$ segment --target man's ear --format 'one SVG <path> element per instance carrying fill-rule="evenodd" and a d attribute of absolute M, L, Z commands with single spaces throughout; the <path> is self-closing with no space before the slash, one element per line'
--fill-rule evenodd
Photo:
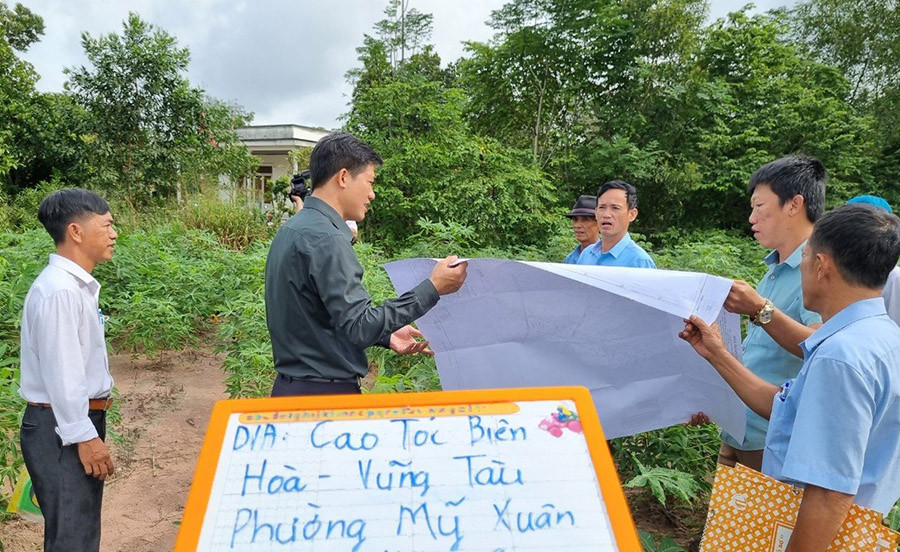
<path fill-rule="evenodd" d="M 636 218 L 638 215 L 638 210 L 639 209 L 635 208 L 629 211 L 629 222 L 633 222 Z"/>
<path fill-rule="evenodd" d="M 82 243 L 84 236 L 84 228 L 77 222 L 69 222 L 66 226 L 66 239 L 73 243 L 78 244 Z"/>
<path fill-rule="evenodd" d="M 797 194 L 791 198 L 789 208 L 789 216 L 794 216 L 800 214 L 805 214 L 805 199 L 801 194 Z"/>
<path fill-rule="evenodd" d="M 817 280 L 830 279 L 834 277 L 837 273 L 837 268 L 832 257 L 826 253 L 822 252 L 815 253 L 816 273 Z"/>
<path fill-rule="evenodd" d="M 350 175 L 349 171 L 345 168 L 341 168 L 335 175 L 336 181 L 339 187 L 343 189 L 347 187 L 347 181 Z"/>

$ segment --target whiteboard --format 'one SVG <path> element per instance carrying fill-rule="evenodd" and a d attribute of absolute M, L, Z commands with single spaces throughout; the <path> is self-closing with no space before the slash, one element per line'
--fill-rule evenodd
<path fill-rule="evenodd" d="M 183 521 L 176 550 L 231 551 L 312 550 L 385 551 L 496 551 L 539 550 L 608 551 L 640 549 L 623 543 L 637 540 L 588 391 L 582 387 L 368 396 L 301 397 L 221 402 L 214 413 Z"/>

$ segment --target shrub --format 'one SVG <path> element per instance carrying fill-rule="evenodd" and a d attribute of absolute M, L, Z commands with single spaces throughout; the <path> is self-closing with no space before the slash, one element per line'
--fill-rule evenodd
<path fill-rule="evenodd" d="M 263 240 L 270 236 L 271 229 L 261 211 L 252 205 L 240 203 L 227 203 L 214 198 L 208 198 L 204 196 L 194 196 L 186 201 L 185 206 L 180 214 L 180 220 L 187 228 L 205 230 L 211 233 L 223 244 L 234 249 L 243 249 L 253 242 Z"/>

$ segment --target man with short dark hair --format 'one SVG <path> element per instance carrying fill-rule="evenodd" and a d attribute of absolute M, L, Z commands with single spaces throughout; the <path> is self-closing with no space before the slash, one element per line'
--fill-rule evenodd
<path fill-rule="evenodd" d="M 578 243 L 574 250 L 563 260 L 564 264 L 584 264 L 591 265 L 596 264 L 600 252 L 590 247 L 599 241 L 599 230 L 595 210 L 597 200 L 596 196 L 586 195 L 581 195 L 578 199 L 570 212 L 564 216 L 570 219 L 575 239 Z"/>
<path fill-rule="evenodd" d="M 52 193 L 41 202 L 37 216 L 56 244 L 56 253 L 50 255 L 48 264 L 33 283 L 26 297 L 22 316 L 20 394 L 27 402 L 20 429 L 21 449 L 45 521 L 44 550 L 57 552 L 98 551 L 100 542 L 103 482 L 115 469 L 105 442 L 106 412 L 113 383 L 109 370 L 104 330 L 104 318 L 98 304 L 100 284 L 90 275 L 96 265 L 112 258 L 117 237 L 107 201 L 92 192 L 78 189 L 64 189 Z"/>
<path fill-rule="evenodd" d="M 439 261 L 429 277 L 410 291 L 376 308 L 362 283 L 363 270 L 351 245 L 352 235 L 344 220 L 362 221 L 374 196 L 375 168 L 383 162 L 371 147 L 350 134 L 337 132 L 322 138 L 313 149 L 310 162 L 312 192 L 305 201 L 304 208 L 282 225 L 272 242 L 266 263 L 265 280 L 266 315 L 277 375 L 272 396 L 360 393 L 360 379 L 369 371 L 365 348 L 378 344 L 401 354 L 432 353 L 426 341 L 418 341 L 422 333 L 408 325 L 435 305 L 440 296 L 458 291 L 466 277 L 466 264 L 452 256 Z"/>
<path fill-rule="evenodd" d="M 803 248 L 812 231 L 814 222 L 823 214 L 826 177 L 825 167 L 817 159 L 806 156 L 787 156 L 763 165 L 751 176 L 748 187 L 751 204 L 750 222 L 754 237 L 762 246 L 772 250 L 764 259 L 769 269 L 755 289 L 748 282 L 735 280 L 724 307 L 731 312 L 749 316 L 751 322 L 743 346 L 743 361 L 755 373 L 768 382 L 776 385 L 795 377 L 801 367 L 799 344 L 822 321 L 818 314 L 805 308 L 801 288 L 799 267 Z M 767 421 L 748 408 L 744 440 L 738 441 L 723 431 L 718 463 L 732 466 L 739 463 L 757 470 L 761 469 L 767 426 Z"/>
<path fill-rule="evenodd" d="M 655 263 L 645 250 L 635 243 L 628 232 L 628 228 L 638 215 L 637 202 L 637 191 L 635 187 L 621 180 L 613 180 L 603 184 L 598 190 L 595 216 L 599 227 L 600 241 L 588 248 L 584 254 L 592 257 L 594 265 L 643 268 L 656 268 Z"/>
<path fill-rule="evenodd" d="M 680 335 L 721 374 L 746 405 L 770 421 L 762 468 L 764 474 L 804 488 L 803 498 L 787 551 L 824 551 L 831 543 L 852 502 L 887 514 L 900 495 L 900 329 L 886 314 L 881 288 L 900 257 L 900 218 L 869 205 L 844 205 L 821 217 L 803 250 L 801 268 L 804 307 L 820 314 L 825 323 L 800 344 L 806 361 L 796 378 L 774 385 L 756 375 L 729 354 L 715 324 L 711 327 L 693 315 Z"/>

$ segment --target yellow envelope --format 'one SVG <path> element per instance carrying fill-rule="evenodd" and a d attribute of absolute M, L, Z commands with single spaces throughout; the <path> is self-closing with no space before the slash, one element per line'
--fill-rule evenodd
<path fill-rule="evenodd" d="M 795 524 L 802 496 L 802 489 L 778 481 L 739 464 L 736 468 L 718 465 L 700 552 L 784 552 Z M 882 524 L 882 513 L 853 504 L 835 539 L 827 550 L 837 552 L 891 552 L 896 551 L 900 535 Z"/>

